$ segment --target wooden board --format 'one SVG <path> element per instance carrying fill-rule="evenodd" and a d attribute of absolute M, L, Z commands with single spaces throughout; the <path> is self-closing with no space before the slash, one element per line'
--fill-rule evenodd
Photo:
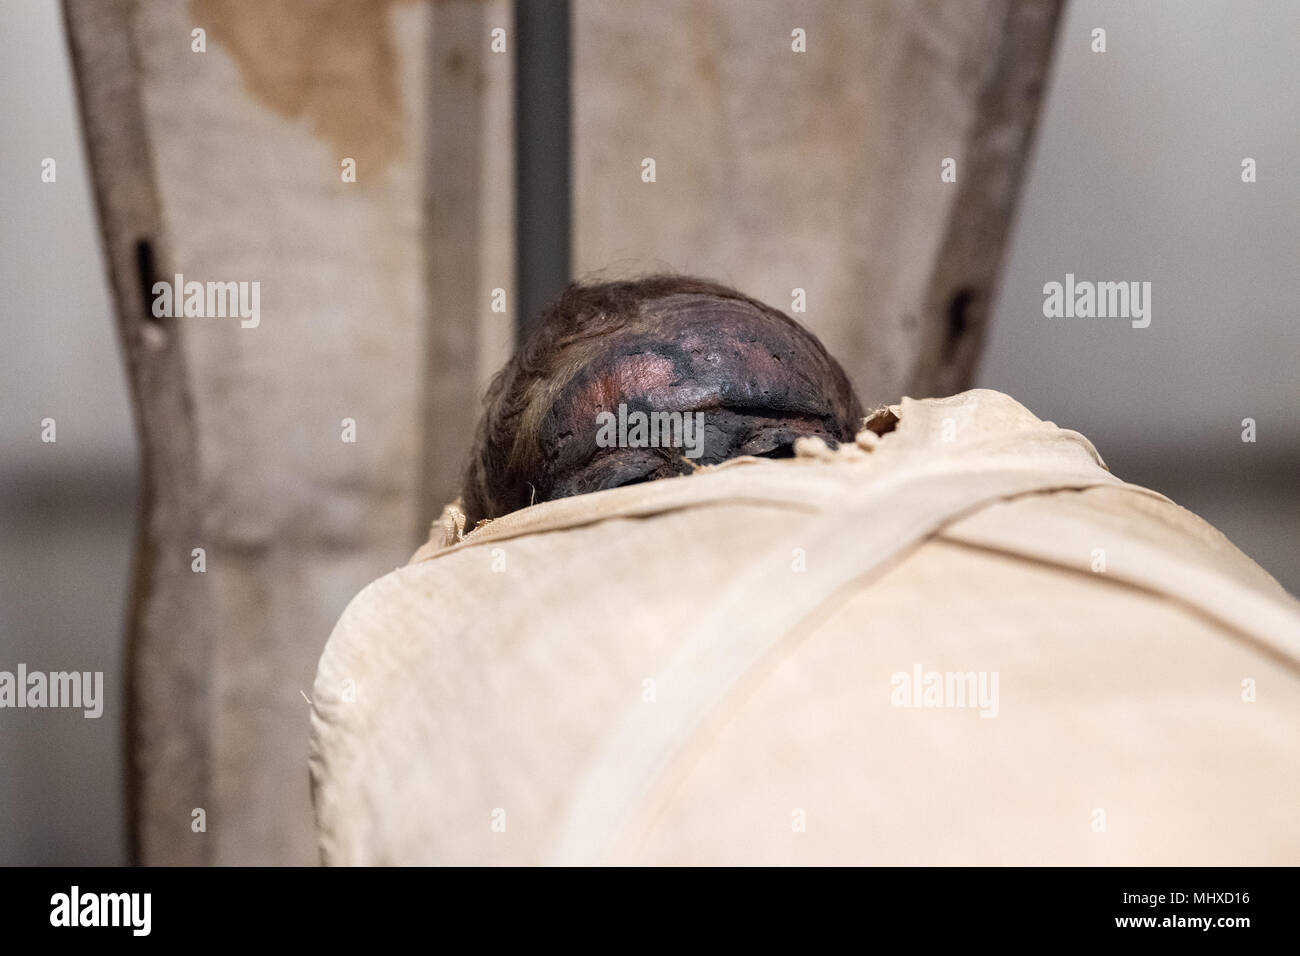
<path fill-rule="evenodd" d="M 807 294 L 804 319 L 843 363 L 867 404 L 960 390 L 970 384 L 1046 73 L 1060 4 L 1035 0 L 858 3 L 730 0 L 623 5 L 575 0 L 575 261 L 578 274 L 665 267 L 719 278 L 790 312 L 796 287 Z M 956 160 L 956 183 L 941 182 L 941 162 Z M 655 159 L 657 182 L 642 182 L 642 161 Z M 805 31 L 806 53 L 793 51 L 795 29 Z"/>
<path fill-rule="evenodd" d="M 488 58 L 486 22 L 509 17 L 504 3 L 265 3 L 68 0 L 66 6 L 100 206 L 143 431 L 150 495 L 132 641 L 135 713 L 132 734 L 137 856 L 142 862 L 309 863 L 315 860 L 305 755 L 310 689 L 320 648 L 347 599 L 375 575 L 404 561 L 456 486 L 485 365 L 503 354 L 513 319 L 489 310 L 491 287 L 508 285 L 509 223 L 490 177 L 508 178 L 508 57 Z M 260 283 L 260 322 L 246 329 L 238 318 L 170 319 L 154 352 L 141 345 L 142 300 L 133 244 L 148 239 L 161 277 Z M 190 834 L 192 807 L 206 809 L 207 837 Z M 206 573 L 190 572 L 192 547 L 206 549 Z M 342 181 L 343 159 L 356 159 L 356 183 Z M 206 52 L 191 49 L 195 28 L 205 30 Z M 344 419 L 355 421 L 355 442 L 344 441 Z"/>

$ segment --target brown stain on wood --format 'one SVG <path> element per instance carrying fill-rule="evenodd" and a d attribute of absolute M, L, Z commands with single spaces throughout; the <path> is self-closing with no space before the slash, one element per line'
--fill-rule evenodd
<path fill-rule="evenodd" d="M 331 143 L 341 159 L 349 156 L 357 160 L 359 182 L 380 170 L 404 149 L 404 127 L 398 78 L 398 58 L 390 34 L 389 9 L 401 0 L 190 0 L 195 23 L 206 31 L 208 41 L 229 50 L 238 67 L 245 87 L 253 97 L 283 117 L 294 120 L 306 118 L 314 134 Z"/>

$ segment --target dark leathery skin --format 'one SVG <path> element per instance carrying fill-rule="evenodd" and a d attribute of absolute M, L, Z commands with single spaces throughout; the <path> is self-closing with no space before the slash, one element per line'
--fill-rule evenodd
<path fill-rule="evenodd" d="M 544 457 L 535 500 L 541 501 L 691 472 L 683 448 L 600 448 L 596 442 L 599 412 L 617 413 L 620 402 L 630 411 L 704 412 L 704 453 L 694 464 L 707 465 L 744 455 L 786 456 L 797 436 L 818 436 L 832 445 L 851 438 L 855 423 L 844 421 L 843 410 L 836 409 L 818 377 L 824 363 L 797 330 L 760 313 L 746 302 L 698 296 L 674 296 L 654 305 L 662 319 L 649 330 L 638 328 L 610 336 L 561 390 L 541 421 L 539 438 Z"/>

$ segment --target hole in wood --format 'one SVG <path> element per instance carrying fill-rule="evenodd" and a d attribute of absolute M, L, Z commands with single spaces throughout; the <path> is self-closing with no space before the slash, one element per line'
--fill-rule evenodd
<path fill-rule="evenodd" d="M 146 321 L 161 328 L 163 322 L 153 314 L 153 285 L 158 281 L 154 251 L 151 241 L 146 238 L 136 240 L 135 249 L 136 266 L 142 304 L 141 314 Z"/>
<path fill-rule="evenodd" d="M 964 287 L 957 290 L 950 300 L 947 312 L 947 321 L 945 338 L 942 350 L 943 362 L 950 362 L 955 356 L 961 341 L 969 330 L 972 320 L 970 311 L 976 296 L 975 290 L 969 287 Z"/>

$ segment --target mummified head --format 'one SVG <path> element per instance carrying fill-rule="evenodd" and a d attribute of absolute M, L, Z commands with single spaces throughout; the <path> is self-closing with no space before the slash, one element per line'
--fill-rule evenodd
<path fill-rule="evenodd" d="M 494 518 L 538 502 L 689 473 L 695 464 L 713 464 L 742 455 L 788 457 L 798 436 L 819 436 L 830 444 L 851 440 L 862 419 L 862 407 L 842 369 L 812 334 L 783 313 L 723 285 L 689 276 L 655 275 L 640 279 L 596 284 L 572 284 L 544 312 L 541 323 L 491 383 L 464 484 L 463 499 L 468 529 L 483 518 Z M 703 413 L 703 445 L 693 449 L 632 441 L 608 447 L 609 423 L 622 404 L 633 419 L 653 413 Z"/>

